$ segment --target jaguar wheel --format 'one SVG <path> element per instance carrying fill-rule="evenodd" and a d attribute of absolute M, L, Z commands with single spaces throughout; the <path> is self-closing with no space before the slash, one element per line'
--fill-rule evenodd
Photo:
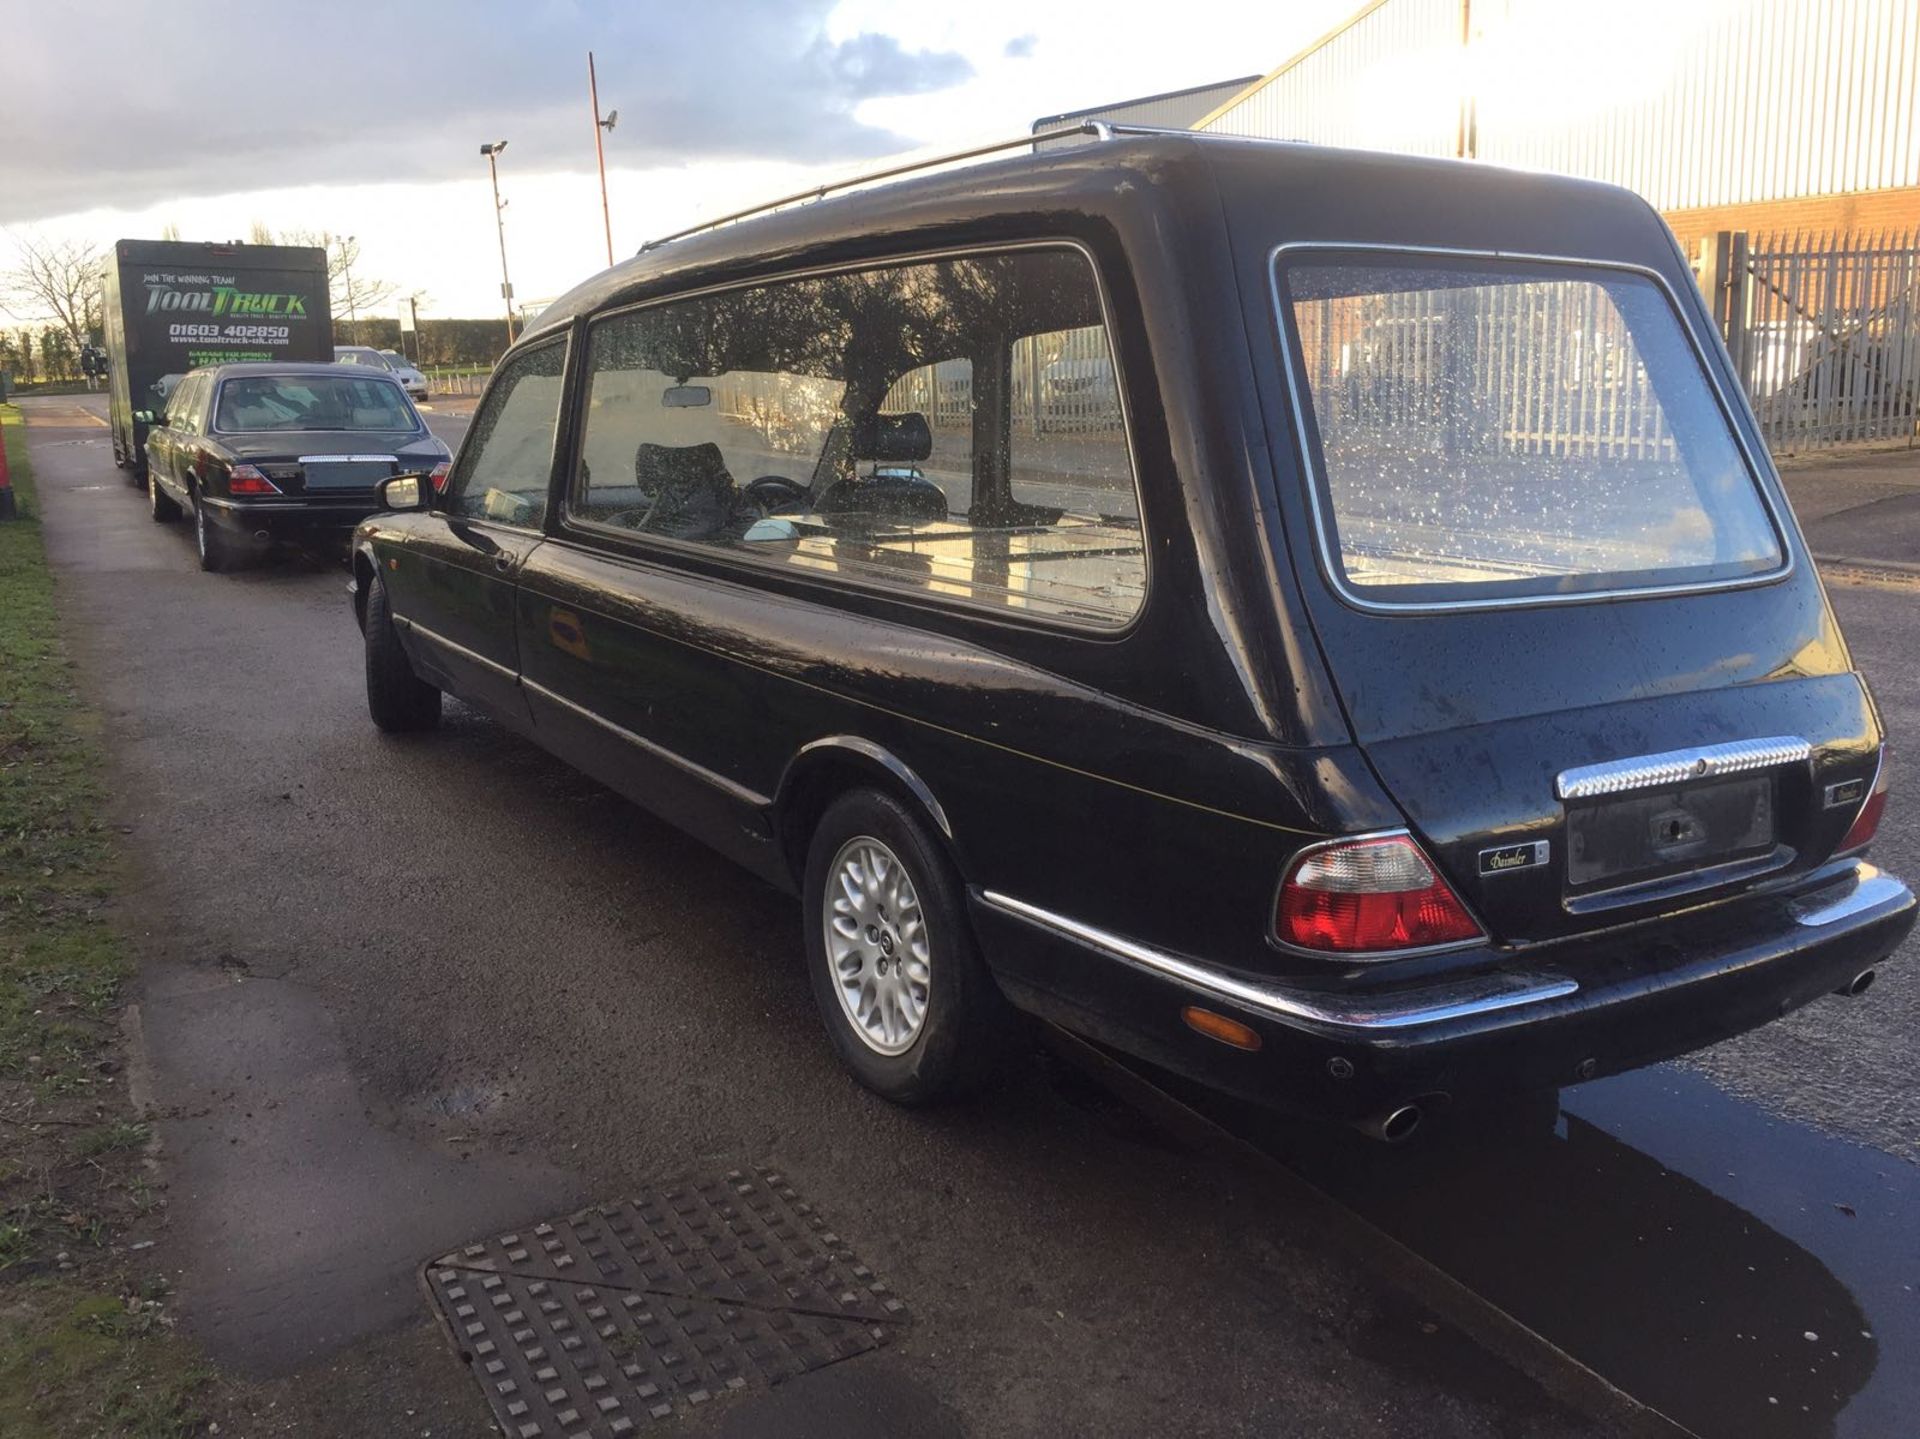
<path fill-rule="evenodd" d="M 810 975 L 818 1009 L 838 1055 L 860 1082 L 889 1100 L 908 1105 L 933 1102 L 969 1088 L 989 1071 L 1006 1029 L 1005 1003 L 978 953 L 964 907 L 964 890 L 949 858 L 918 819 L 890 795 L 874 790 L 855 790 L 835 801 L 821 818 L 810 845 L 805 883 L 806 929 Z"/>
<path fill-rule="evenodd" d="M 391 733 L 426 731 L 438 727 L 442 711 L 442 693 L 438 688 L 418 678 L 399 641 L 384 583 L 376 571 L 368 582 L 364 634 L 366 684 L 369 713 L 379 729 Z"/>
<path fill-rule="evenodd" d="M 178 520 L 181 516 L 180 505 L 167 494 L 156 478 L 149 474 L 148 487 L 150 514 L 155 523 L 170 523 Z"/>
<path fill-rule="evenodd" d="M 200 568 L 205 572 L 218 573 L 229 568 L 230 550 L 228 541 L 209 517 L 208 507 L 196 487 L 190 494 L 196 551 Z"/>

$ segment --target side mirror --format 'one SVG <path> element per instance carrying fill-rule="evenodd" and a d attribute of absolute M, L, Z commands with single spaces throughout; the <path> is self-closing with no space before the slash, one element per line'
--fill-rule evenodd
<path fill-rule="evenodd" d="M 417 511 L 426 507 L 422 477 L 418 474 L 406 474 L 393 477 L 381 483 L 376 492 L 383 509 L 395 511 Z"/>

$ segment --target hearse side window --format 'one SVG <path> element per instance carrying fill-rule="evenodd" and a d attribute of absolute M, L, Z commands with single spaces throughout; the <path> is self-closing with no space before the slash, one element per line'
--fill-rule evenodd
<path fill-rule="evenodd" d="M 560 401 L 566 344 L 558 339 L 512 357 L 499 371 L 473 421 L 472 428 L 450 475 L 442 510 L 453 515 L 487 519 L 537 529 L 544 519 Z"/>
<path fill-rule="evenodd" d="M 1602 267 L 1411 256 L 1327 260 L 1301 256 L 1280 272 L 1317 443 L 1314 465 L 1328 565 L 1358 601 L 1417 604 L 1575 596 L 1590 592 L 1734 582 L 1776 573 L 1785 563 L 1781 541 L 1722 407 L 1667 295 L 1649 276 Z"/>
<path fill-rule="evenodd" d="M 972 605 L 1107 628 L 1125 624 L 1138 610 L 1146 587 L 1144 550 L 1097 282 L 1083 253 L 1047 246 L 788 280 L 644 306 L 601 319 L 590 328 L 582 459 L 569 502 L 572 519 L 625 534 L 691 542 L 770 564 Z M 1082 372 L 1106 377 L 1088 396 L 1077 385 Z"/>

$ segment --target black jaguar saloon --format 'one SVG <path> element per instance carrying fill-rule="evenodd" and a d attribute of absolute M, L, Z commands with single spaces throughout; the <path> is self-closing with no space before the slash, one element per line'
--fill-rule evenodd
<path fill-rule="evenodd" d="M 1578 1082 L 1716 1042 L 1831 993 L 1860 994 L 1914 925 L 1915 897 L 1867 857 L 1889 792 L 1884 733 L 1689 266 L 1657 213 L 1629 191 L 1493 166 L 1096 125 L 1078 143 L 923 176 L 664 239 L 551 304 L 497 367 L 445 484 L 392 479 L 352 546 L 371 717 L 384 730 L 430 729 L 455 694 L 798 896 L 812 992 L 835 1049 L 862 1083 L 905 1104 L 936 1098 L 989 1069 L 1011 1006 L 1236 1094 L 1404 1137 L 1439 1103 Z"/>
<path fill-rule="evenodd" d="M 152 417 L 147 446 L 150 505 L 154 520 L 166 523 L 191 514 L 201 567 L 214 572 L 259 556 L 274 544 L 345 538 L 362 518 L 377 508 L 376 487 L 383 480 L 407 471 L 443 475 L 451 453 L 427 428 L 396 380 L 325 364 L 243 363 L 191 370 L 170 393 L 164 415 Z"/>

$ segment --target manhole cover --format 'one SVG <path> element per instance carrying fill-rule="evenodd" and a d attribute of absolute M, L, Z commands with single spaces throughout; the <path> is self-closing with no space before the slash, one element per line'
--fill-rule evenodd
<path fill-rule="evenodd" d="M 729 1391 L 771 1384 L 887 1344 L 908 1318 L 905 1307 L 776 1171 L 758 1169 L 676 1184 L 466 1246 L 425 1266 L 427 1289 L 506 1433 L 516 1439 L 538 1436 L 618 1436 Z"/>

